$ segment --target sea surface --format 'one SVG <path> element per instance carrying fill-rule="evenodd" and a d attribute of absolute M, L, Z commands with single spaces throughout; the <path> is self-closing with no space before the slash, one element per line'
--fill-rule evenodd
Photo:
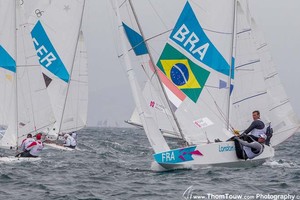
<path fill-rule="evenodd" d="M 143 131 L 138 129 L 130 128 L 87 128 L 79 132 L 78 145 L 79 151 L 63 151 L 51 149 L 44 149 L 40 160 L 32 162 L 12 162 L 0 163 L 0 200 L 53 199 L 57 200 L 120 199 L 145 199 L 149 200 L 192 199 L 238 199 L 240 194 L 245 199 L 276 199 L 277 195 L 296 195 L 300 198 L 300 135 L 297 134 L 276 148 L 276 156 L 271 160 L 257 166 L 241 167 L 207 167 L 195 169 L 163 171 L 154 163 L 152 156 L 153 152 Z M 12 152 L 1 150 L 0 155 L 13 155 Z"/>

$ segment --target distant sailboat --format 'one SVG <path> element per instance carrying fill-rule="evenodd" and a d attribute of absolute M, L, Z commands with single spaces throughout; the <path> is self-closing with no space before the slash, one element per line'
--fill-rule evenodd
<path fill-rule="evenodd" d="M 272 143 L 277 144 L 281 142 L 296 131 L 299 127 L 299 123 L 288 102 L 279 107 L 278 113 L 284 111 L 285 117 L 278 119 L 279 115 L 273 115 L 278 107 L 273 107 L 280 101 L 276 100 L 270 105 L 270 98 L 280 97 L 271 93 L 282 89 L 282 87 L 275 89 L 273 84 L 278 82 L 277 73 L 273 83 L 268 82 L 274 77 L 268 77 L 267 74 L 274 73 L 275 69 L 270 70 L 264 65 L 267 60 L 258 40 L 258 32 L 251 20 L 246 1 L 229 1 L 224 2 L 208 0 L 199 2 L 195 1 L 167 1 L 162 1 L 154 3 L 129 0 L 125 2 L 116 1 L 116 9 L 119 21 L 123 57 L 136 105 L 136 112 L 140 122 L 143 126 L 150 143 L 155 153 L 154 158 L 156 162 L 167 168 L 171 168 L 200 165 L 238 163 L 243 162 L 236 157 L 235 148 L 233 142 L 213 142 L 217 140 L 225 141 L 232 136 L 233 128 L 241 130 L 249 125 L 249 119 L 253 110 L 261 110 L 263 114 L 263 119 L 271 121 L 275 132 Z M 165 126 L 170 130 L 179 133 L 180 137 L 188 146 L 171 150 L 162 135 L 162 121 L 157 118 L 157 111 L 152 112 L 156 102 L 153 97 L 157 98 L 162 112 L 168 115 L 168 119 L 172 116 L 172 125 Z M 145 88 L 141 93 L 133 66 L 138 66 L 144 74 Z M 261 161 L 274 156 L 274 148 L 265 145 L 264 153 L 250 161 Z M 126 36 L 132 48 L 127 48 L 125 37 Z M 285 124 L 278 129 L 278 123 Z M 155 96 L 149 96 L 150 91 Z M 279 135 L 285 135 L 279 140 Z M 172 8 L 166 6 L 172 4 Z M 147 17 L 143 14 L 147 11 Z M 179 7 L 184 7 L 182 11 Z"/>
<path fill-rule="evenodd" d="M 30 6 L 22 1 L 0 1 L 0 12 L 3 17 L 0 18 L 0 79 L 0 89 L 1 97 L 0 101 L 2 117 L 1 118 L 1 124 L 4 125 L 6 130 L 1 130 L 0 147 L 11 149 L 17 149 L 25 137 L 30 133 L 33 135 L 49 127 L 52 127 L 55 121 L 48 95 L 41 73 L 39 59 L 36 55 L 30 32 L 32 25 L 28 23 L 28 11 Z"/>
<path fill-rule="evenodd" d="M 44 131 L 49 139 L 56 141 L 59 133 L 69 133 L 85 127 L 87 118 L 88 86 L 87 57 L 86 49 L 83 35 L 81 31 L 85 2 L 84 0 L 77 1 L 59 0 L 53 1 L 36 1 L 35 10 L 40 10 L 39 15 L 31 15 L 30 22 L 36 24 L 30 34 L 38 40 L 35 44 L 37 54 L 40 58 L 44 80 L 46 84 L 56 121 L 52 128 Z M 49 68 L 49 63 L 45 62 L 42 46 L 47 46 L 56 51 L 46 59 L 53 64 Z M 41 33 L 49 38 L 49 40 L 42 40 Z"/>

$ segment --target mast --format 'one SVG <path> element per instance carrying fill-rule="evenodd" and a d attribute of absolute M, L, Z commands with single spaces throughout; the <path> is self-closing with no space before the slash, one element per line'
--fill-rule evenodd
<path fill-rule="evenodd" d="M 186 144 L 189 145 L 183 133 L 179 123 L 175 114 L 171 108 L 170 102 L 169 101 L 165 90 L 161 80 L 157 72 L 157 68 L 155 64 L 154 65 L 154 60 L 149 50 L 149 49 L 147 41 L 144 41 L 145 45 L 149 55 L 151 63 L 153 64 L 154 72 L 156 75 L 159 81 L 160 86 L 162 89 L 163 93 L 165 97 L 169 108 L 172 114 L 174 120 L 176 124 L 182 139 L 183 139 Z M 129 0 L 129 3 L 136 21 L 140 32 L 143 38 L 145 38 L 145 36 L 140 24 L 136 13 L 131 0 Z"/>
<path fill-rule="evenodd" d="M 73 69 L 74 69 L 74 65 L 76 54 L 77 48 L 79 41 L 80 34 L 82 25 L 83 17 L 85 6 L 85 0 L 84 0 L 83 5 L 81 16 L 81 18 L 78 32 L 77 39 L 77 40 L 74 53 L 73 58 L 72 65 L 70 73 L 70 77 L 67 87 L 66 95 L 64 103 L 63 110 L 60 123 L 59 126 L 58 133 L 60 132 L 62 124 L 64 114 L 67 100 L 70 86 L 71 81 L 72 77 Z"/>
<path fill-rule="evenodd" d="M 119 27 L 118 27 L 120 35 L 121 42 L 125 65 L 126 67 L 126 71 L 130 85 L 133 97 L 141 120 L 144 127 L 145 132 L 150 143 L 155 153 L 161 153 L 159 152 L 169 151 L 170 149 L 168 145 L 163 136 L 159 130 L 156 123 L 152 117 L 148 109 L 149 109 L 146 105 L 144 100 L 143 95 L 139 95 L 142 93 L 138 83 L 136 79 L 135 72 L 132 67 L 131 61 L 129 57 L 127 47 L 126 49 L 125 34 L 124 27 L 122 27 L 122 24 L 118 7 L 117 2 L 117 0 L 115 1 Z"/>
<path fill-rule="evenodd" d="M 18 62 L 17 55 L 17 46 L 18 48 L 17 41 L 17 0 L 15 0 L 14 3 L 14 13 L 15 21 L 14 19 L 15 37 L 15 50 L 14 54 L 16 63 L 15 83 L 16 86 L 15 91 L 15 101 L 16 105 L 15 106 L 16 126 L 16 149 L 18 149 L 19 130 L 18 127 L 18 87 L 17 83 L 18 73 L 17 60 Z"/>
<path fill-rule="evenodd" d="M 226 116 L 227 121 L 227 125 L 226 126 L 228 131 L 230 128 L 230 111 L 231 103 L 230 99 L 231 93 L 231 86 L 232 80 L 231 82 L 232 76 L 232 68 L 234 71 L 234 67 L 235 63 L 233 59 L 235 59 L 236 41 L 236 31 L 237 17 L 236 12 L 237 14 L 237 0 L 234 0 L 234 12 L 233 21 L 232 38 L 231 53 L 229 73 L 228 84 L 229 82 L 228 91 L 228 96 L 227 100 L 228 104 L 227 109 L 227 118 Z"/>

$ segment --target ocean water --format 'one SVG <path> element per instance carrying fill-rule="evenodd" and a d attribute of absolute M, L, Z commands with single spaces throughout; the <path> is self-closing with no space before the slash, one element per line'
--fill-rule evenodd
<path fill-rule="evenodd" d="M 275 199 L 279 195 L 296 195 L 300 198 L 300 162 L 299 158 L 300 150 L 300 135 L 297 134 L 276 148 L 276 156 L 271 160 L 257 166 L 241 167 L 208 167 L 185 170 L 161 171 L 153 162 L 152 156 L 153 152 L 145 135 L 142 130 L 127 128 L 87 128 L 79 132 L 78 151 L 62 151 L 50 149 L 45 149 L 42 153 L 40 160 L 32 162 L 12 162 L 0 163 L 0 200 L 55 199 L 67 200 L 86 199 L 145 199 L 149 200 L 192 199 L 238 199 L 240 194 L 245 199 Z M 0 150 L 1 155 L 7 155 L 8 151 Z"/>

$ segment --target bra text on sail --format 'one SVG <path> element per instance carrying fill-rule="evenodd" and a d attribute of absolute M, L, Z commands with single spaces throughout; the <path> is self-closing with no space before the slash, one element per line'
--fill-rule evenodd
<path fill-rule="evenodd" d="M 202 44 L 199 38 L 195 33 L 195 32 L 190 31 L 186 25 L 184 24 L 182 24 L 182 25 L 178 30 L 172 37 L 175 41 L 176 40 L 184 46 L 189 52 L 195 56 L 198 54 L 200 60 L 203 60 L 207 51 L 209 47 L 209 43 Z"/>

